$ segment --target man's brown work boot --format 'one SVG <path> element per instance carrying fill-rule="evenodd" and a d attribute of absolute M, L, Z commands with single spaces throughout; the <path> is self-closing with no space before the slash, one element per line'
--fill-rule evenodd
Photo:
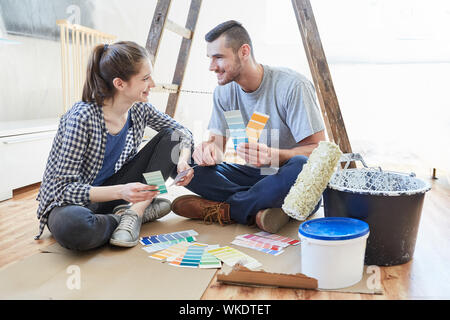
<path fill-rule="evenodd" d="M 217 222 L 222 225 L 227 224 L 234 223 L 234 221 L 230 219 L 230 208 L 229 204 L 205 199 L 195 195 L 185 195 L 177 198 L 172 202 L 171 210 L 178 215 L 188 218 L 195 219 L 203 219 L 205 223 L 210 223 Z"/>
<path fill-rule="evenodd" d="M 288 223 L 290 219 L 288 215 L 280 208 L 267 208 L 269 209 L 260 210 L 257 214 L 255 220 L 257 226 L 262 230 L 271 233 L 275 233 L 277 232 Z"/>

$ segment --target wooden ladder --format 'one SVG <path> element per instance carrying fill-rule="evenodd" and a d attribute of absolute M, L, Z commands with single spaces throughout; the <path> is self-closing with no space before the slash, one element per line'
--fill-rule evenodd
<path fill-rule="evenodd" d="M 310 2 L 309 0 L 291 0 L 303 42 L 304 47 L 311 71 L 328 136 L 330 141 L 334 141 L 340 148 L 343 153 L 351 153 L 352 149 L 349 141 L 329 70 Z M 183 36 L 172 84 L 157 86 L 157 89 L 175 91 L 170 93 L 165 112 L 173 118 L 175 113 L 189 54 L 202 0 L 191 0 L 187 21 L 184 28 L 167 19 L 169 9 L 172 0 L 158 0 L 147 40 L 146 47 L 151 55 L 152 63 L 155 62 L 163 30 L 165 28 Z M 349 167 L 355 167 L 353 161 Z"/>
<path fill-rule="evenodd" d="M 156 89 L 167 89 L 175 92 L 171 92 L 168 99 L 165 112 L 172 117 L 175 115 L 176 108 L 189 56 L 192 41 L 200 10 L 202 0 L 191 0 L 190 6 L 185 27 L 178 25 L 167 18 L 172 0 L 158 0 L 155 10 L 151 26 L 146 43 L 146 47 L 149 52 L 153 64 L 155 63 L 161 39 L 164 29 L 167 29 L 178 34 L 183 37 L 180 48 L 172 82 L 172 84 L 166 85 L 158 85 Z"/>
<path fill-rule="evenodd" d="M 315 87 L 321 109 L 328 135 L 330 141 L 334 141 L 340 148 L 343 153 L 352 153 L 350 142 L 347 134 L 332 80 L 331 75 L 321 41 L 313 13 L 311 5 L 309 0 L 291 0 L 299 28 Z M 355 163 L 351 162 L 349 168 L 356 168 Z"/>

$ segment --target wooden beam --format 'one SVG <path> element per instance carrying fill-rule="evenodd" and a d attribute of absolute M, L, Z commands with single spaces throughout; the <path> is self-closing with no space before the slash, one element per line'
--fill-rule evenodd
<path fill-rule="evenodd" d="M 148 50 L 152 64 L 154 65 L 162 36 L 162 35 L 168 14 L 169 9 L 171 4 L 171 0 L 158 0 L 155 10 L 152 22 L 148 36 L 146 44 L 146 49 Z"/>
<path fill-rule="evenodd" d="M 193 37 L 190 39 L 183 38 L 182 41 L 172 82 L 172 84 L 178 85 L 180 89 L 182 84 L 188 60 Z M 202 0 L 191 0 L 189 11 L 185 28 L 189 30 L 194 34 L 198 18 Z M 165 112 L 173 118 L 175 114 L 179 96 L 179 92 L 169 94 L 169 96 Z"/>
<path fill-rule="evenodd" d="M 311 71 L 327 131 L 328 135 L 330 141 L 334 141 L 340 148 L 343 153 L 351 153 L 352 151 L 334 88 L 325 54 L 322 45 L 310 2 L 309 0 L 292 0 L 294 10 L 301 35 L 304 47 Z M 355 167 L 353 162 L 349 167 Z"/>

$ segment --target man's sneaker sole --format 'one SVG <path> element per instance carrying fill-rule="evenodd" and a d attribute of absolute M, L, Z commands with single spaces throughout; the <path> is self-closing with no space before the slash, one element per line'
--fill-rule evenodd
<path fill-rule="evenodd" d="M 125 247 L 133 247 L 137 245 L 139 241 L 139 239 L 134 242 L 125 242 L 113 239 L 110 239 L 109 243 L 116 246 Z"/>

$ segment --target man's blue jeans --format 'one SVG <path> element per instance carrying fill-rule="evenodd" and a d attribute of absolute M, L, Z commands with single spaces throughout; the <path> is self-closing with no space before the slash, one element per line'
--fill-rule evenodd
<path fill-rule="evenodd" d="M 253 224 L 256 215 L 260 210 L 268 208 L 281 208 L 285 197 L 296 180 L 304 165 L 307 161 L 307 157 L 298 155 L 293 157 L 280 167 L 277 173 L 272 175 L 267 175 L 261 174 L 261 169 L 243 165 L 228 163 L 225 162 L 214 166 L 198 166 L 194 168 L 194 177 L 187 187 L 188 189 L 206 199 L 216 201 L 229 203 L 230 207 L 230 215 L 231 219 L 241 224 Z M 320 200 L 316 207 L 311 214 L 317 211 L 320 206 Z"/>

